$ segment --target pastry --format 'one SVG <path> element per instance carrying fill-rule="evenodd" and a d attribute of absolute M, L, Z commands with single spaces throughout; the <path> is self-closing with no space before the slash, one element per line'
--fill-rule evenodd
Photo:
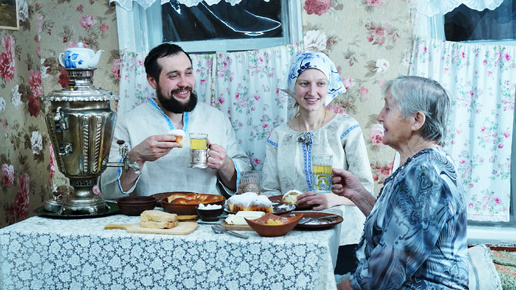
<path fill-rule="evenodd" d="M 176 137 L 176 142 L 179 143 L 179 148 L 182 148 L 183 146 L 183 141 L 185 134 L 183 130 L 173 129 L 175 130 L 171 130 L 168 134 Z"/>
<path fill-rule="evenodd" d="M 273 211 L 272 202 L 264 195 L 259 195 L 253 192 L 248 192 L 230 197 L 227 201 L 228 208 L 230 212 L 249 211 L 262 211 L 266 213 L 272 213 Z"/>
<path fill-rule="evenodd" d="M 297 190 L 291 190 L 284 194 L 282 198 L 282 201 L 286 203 L 297 205 L 297 196 L 298 196 L 303 193 Z"/>
<path fill-rule="evenodd" d="M 224 198 L 222 195 L 208 194 L 186 193 L 175 193 L 167 196 L 167 202 L 173 204 L 183 204 L 190 205 L 207 204 L 211 204 L 218 203 L 224 200 Z"/>

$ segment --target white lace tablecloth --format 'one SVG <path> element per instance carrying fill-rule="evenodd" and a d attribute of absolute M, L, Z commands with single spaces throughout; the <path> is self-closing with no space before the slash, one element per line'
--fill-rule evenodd
<path fill-rule="evenodd" d="M 333 271 L 337 255 L 340 225 L 326 230 L 312 231 L 293 230 L 283 237 L 265 238 L 252 231 L 242 232 L 250 235 L 250 239 L 243 239 L 226 234 L 214 234 L 209 225 L 200 224 L 196 231 L 188 235 L 129 234 L 124 230 L 104 230 L 104 226 L 109 223 L 124 224 L 139 222 L 139 218 L 120 215 L 106 217 L 87 219 L 53 219 L 33 217 L 0 230 L 0 289 L 279 289 L 336 289 Z"/>

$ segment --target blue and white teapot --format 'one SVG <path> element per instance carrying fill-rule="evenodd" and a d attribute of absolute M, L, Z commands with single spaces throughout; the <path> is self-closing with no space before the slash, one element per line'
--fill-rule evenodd
<path fill-rule="evenodd" d="M 90 68 L 95 68 L 98 63 L 103 50 L 100 50 L 95 53 L 92 49 L 85 48 L 82 42 L 78 42 L 77 47 L 67 49 L 65 53 L 60 53 L 59 60 L 60 64 L 66 68 L 83 68 L 81 69 Z"/>

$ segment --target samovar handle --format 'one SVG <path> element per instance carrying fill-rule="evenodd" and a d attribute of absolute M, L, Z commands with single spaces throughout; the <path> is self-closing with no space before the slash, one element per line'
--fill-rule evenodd
<path fill-rule="evenodd" d="M 60 127 L 63 130 L 67 130 L 68 128 L 67 119 L 61 107 L 59 105 L 56 110 L 56 115 L 54 116 L 54 120 L 56 123 L 56 130 L 57 132 Z"/>
<path fill-rule="evenodd" d="M 131 162 L 128 155 L 129 149 L 128 145 L 127 144 L 126 145 L 124 140 L 117 140 L 117 144 L 121 147 L 119 149 L 120 155 L 123 157 L 122 162 L 109 162 L 105 165 L 111 167 L 123 167 L 126 172 L 130 170 L 128 169 L 133 169 L 136 174 L 140 174 L 141 169 L 138 163 L 136 162 Z"/>

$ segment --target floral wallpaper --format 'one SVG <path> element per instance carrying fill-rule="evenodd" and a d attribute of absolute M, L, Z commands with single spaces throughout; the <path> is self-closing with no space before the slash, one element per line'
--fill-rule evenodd
<path fill-rule="evenodd" d="M 392 172 L 395 151 L 382 144 L 383 132 L 383 127 L 376 119 L 384 103 L 381 87 L 386 81 L 408 73 L 410 54 L 412 47 L 412 27 L 410 23 L 408 6 L 406 0 L 363 0 L 355 1 L 333 0 L 304 0 L 303 26 L 305 51 L 321 51 L 329 55 L 337 66 L 346 87 L 347 91 L 332 102 L 328 107 L 338 113 L 344 112 L 353 116 L 361 125 L 364 132 L 372 171 L 375 182 L 375 194 L 379 191 L 384 181 Z"/>
<path fill-rule="evenodd" d="M 44 121 L 45 107 L 42 97 L 67 86 L 68 79 L 57 57 L 68 48 L 82 42 L 89 48 L 104 51 L 94 77 L 94 86 L 118 93 L 117 62 L 119 58 L 115 8 L 106 1 L 78 1 L 68 0 L 46 1 L 18 0 L 19 30 L 0 30 L 0 118 L 2 125 L 2 133 L 0 139 L 0 161 L 1 171 L 0 194 L 0 227 L 17 222 L 34 215 L 34 210 L 43 205 L 44 201 L 50 198 L 52 190 L 58 186 L 66 188 L 67 180 L 58 170 L 52 161 L 54 157 L 47 129 Z"/>
<path fill-rule="evenodd" d="M 81 42 L 91 49 L 104 51 L 95 73 L 94 82 L 96 87 L 106 89 L 117 95 L 120 66 L 115 8 L 106 1 L 95 0 L 83 1 L 64 0 L 50 1 L 18 0 L 20 30 L 0 30 L 0 119 L 2 123 L 2 137 L 0 143 L 1 180 L 0 185 L 0 227 L 34 216 L 34 210 L 42 206 L 44 201 L 50 198 L 52 190 L 66 190 L 67 179 L 60 173 L 53 161 L 52 147 L 44 120 L 45 106 L 42 97 L 67 86 L 68 79 L 58 60 L 59 54 Z M 337 112 L 345 112 L 355 117 L 362 126 L 368 147 L 372 170 L 377 184 L 376 193 L 391 172 L 394 151 L 382 145 L 383 128 L 375 119 L 384 103 L 380 88 L 384 82 L 408 71 L 408 61 L 412 43 L 408 7 L 405 0 L 363 0 L 355 1 L 333 0 L 298 0 L 303 2 L 303 29 L 305 50 L 315 50 L 327 53 L 337 65 L 348 91 L 330 104 L 330 108 Z"/>

